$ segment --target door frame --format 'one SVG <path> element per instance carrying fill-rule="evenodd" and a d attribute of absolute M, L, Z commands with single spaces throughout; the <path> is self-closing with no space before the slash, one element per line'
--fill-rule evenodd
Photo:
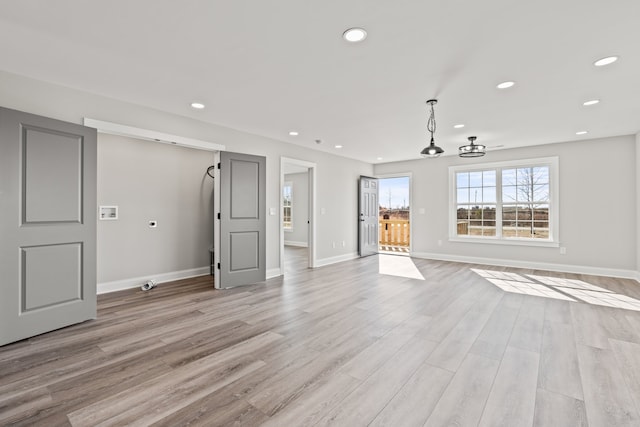
<path fill-rule="evenodd" d="M 409 255 L 411 255 L 413 251 L 413 228 L 412 224 L 414 223 L 414 211 L 413 202 L 414 198 L 412 181 L 413 183 L 412 172 L 407 172 L 405 173 L 397 173 L 387 174 L 373 175 L 378 179 L 392 178 L 407 177 L 409 178 L 409 202 L 410 200 L 409 207 L 410 205 L 409 224 L 410 229 L 409 236 L 410 243 L 409 248 Z M 378 242 L 380 237 L 378 236 Z"/>
<path fill-rule="evenodd" d="M 214 153 L 214 164 L 216 167 L 214 170 L 214 203 L 213 209 L 214 225 L 214 236 L 213 240 L 214 252 L 214 267 L 220 262 L 219 255 L 219 243 L 220 225 L 217 214 L 220 210 L 220 172 L 217 166 L 220 160 L 220 151 L 225 151 L 227 146 L 217 143 L 168 133 L 151 129 L 140 128 L 132 126 L 85 117 L 82 122 L 86 126 L 96 128 L 99 133 L 123 136 L 131 138 L 152 141 L 158 143 L 175 145 Z M 214 288 L 219 290 L 220 277 L 220 273 L 218 269 L 214 268 Z M 114 290 L 128 289 L 126 287 Z"/>
<path fill-rule="evenodd" d="M 316 163 L 287 157 L 281 156 L 280 161 L 279 207 L 278 211 L 280 246 L 280 275 L 284 275 L 284 229 L 282 220 L 283 214 L 283 210 L 282 206 L 284 201 L 282 189 L 284 185 L 285 179 L 284 167 L 287 164 L 306 167 L 308 171 L 309 184 L 308 193 L 309 206 L 308 211 L 309 218 L 308 231 L 308 268 L 316 268 L 316 223 L 315 219 L 316 199 L 316 183 L 317 167 Z"/>
<path fill-rule="evenodd" d="M 214 154 L 214 162 L 215 168 L 213 169 L 214 173 L 213 208 L 213 216 L 214 220 L 213 229 L 213 260 L 214 282 L 214 289 L 221 289 L 221 285 L 220 280 L 221 272 L 218 266 L 220 262 L 220 254 L 221 242 L 220 238 L 221 228 L 221 221 L 218 215 L 221 210 L 221 184 L 220 163 L 220 151 L 216 151 Z"/>

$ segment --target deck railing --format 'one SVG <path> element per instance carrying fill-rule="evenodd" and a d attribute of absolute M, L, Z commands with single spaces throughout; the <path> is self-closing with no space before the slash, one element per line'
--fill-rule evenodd
<path fill-rule="evenodd" d="M 405 246 L 410 246 L 410 228 L 408 220 L 401 220 L 379 219 L 379 233 L 380 239 L 379 243 L 382 245 Z"/>

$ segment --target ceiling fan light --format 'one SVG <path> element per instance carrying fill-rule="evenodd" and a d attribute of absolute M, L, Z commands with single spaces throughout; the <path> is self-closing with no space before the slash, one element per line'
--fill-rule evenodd
<path fill-rule="evenodd" d="M 478 137 L 472 136 L 467 138 L 470 143 L 459 147 L 459 156 L 464 158 L 483 157 L 486 153 L 486 146 L 482 144 L 475 144 L 474 142 Z"/>

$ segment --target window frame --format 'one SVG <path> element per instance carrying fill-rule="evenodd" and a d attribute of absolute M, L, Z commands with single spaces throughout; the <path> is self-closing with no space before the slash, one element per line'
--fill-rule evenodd
<path fill-rule="evenodd" d="M 284 231 L 289 232 L 293 231 L 293 181 L 284 181 L 282 189 L 282 207 L 281 205 L 282 213 L 282 226 Z M 285 206 L 286 199 L 284 195 L 285 189 L 288 187 L 290 190 L 290 201 L 289 199 L 290 204 L 289 206 Z M 285 224 L 285 208 L 290 208 L 290 219 L 288 228 Z"/>
<path fill-rule="evenodd" d="M 456 242 L 494 244 L 551 247 L 559 247 L 559 161 L 558 157 L 546 157 L 507 161 L 449 166 L 449 241 Z M 522 237 L 502 237 L 502 215 L 503 211 L 502 188 L 502 171 L 506 169 L 530 167 L 538 167 L 545 166 L 549 168 L 549 238 L 545 239 Z M 486 203 L 496 206 L 496 236 L 473 236 L 457 234 L 457 189 L 456 174 L 462 172 L 481 172 L 485 171 L 496 171 L 496 203 Z"/>

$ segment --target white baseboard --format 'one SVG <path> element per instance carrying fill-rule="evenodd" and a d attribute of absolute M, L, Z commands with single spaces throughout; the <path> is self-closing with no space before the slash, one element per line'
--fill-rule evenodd
<path fill-rule="evenodd" d="M 326 258 L 320 259 L 316 259 L 315 267 L 320 267 L 341 262 L 346 261 L 352 260 L 358 258 L 358 253 L 348 253 L 350 254 L 345 254 L 337 256 Z"/>
<path fill-rule="evenodd" d="M 285 246 L 305 247 L 308 247 L 308 243 L 306 242 L 295 241 L 291 241 L 285 240 L 284 242 Z"/>
<path fill-rule="evenodd" d="M 274 268 L 270 269 L 267 269 L 266 272 L 266 279 L 269 279 L 277 277 L 282 275 L 280 268 Z"/>
<path fill-rule="evenodd" d="M 463 256 L 444 254 L 413 252 L 411 256 L 417 258 L 457 262 L 498 266 L 533 269 L 561 272 L 621 278 L 634 279 L 640 282 L 640 272 L 631 270 L 604 268 L 598 267 L 572 265 L 513 260 Z"/>
<path fill-rule="evenodd" d="M 203 267 L 166 273 L 155 274 L 151 274 L 141 277 L 132 278 L 108 282 L 97 284 L 97 294 L 101 294 L 139 287 L 143 285 L 147 281 L 152 279 L 159 283 L 167 282 L 182 279 L 209 274 L 211 269 L 208 265 L 207 267 Z"/>

